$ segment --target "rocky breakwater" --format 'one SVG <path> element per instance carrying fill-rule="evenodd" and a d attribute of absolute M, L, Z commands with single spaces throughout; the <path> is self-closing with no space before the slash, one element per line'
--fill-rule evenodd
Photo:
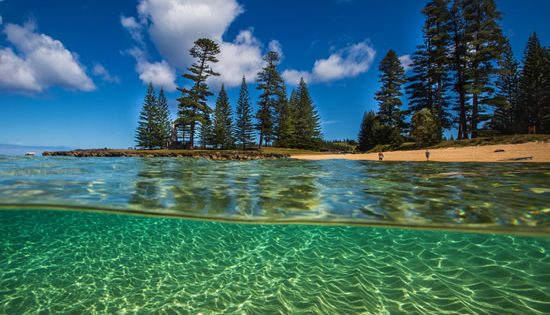
<path fill-rule="evenodd" d="M 257 151 L 235 151 L 229 150 L 225 151 L 203 150 L 123 150 L 97 149 L 92 150 L 84 150 L 62 151 L 43 152 L 42 156 L 58 156 L 81 157 L 176 157 L 203 158 L 213 160 L 248 160 L 271 159 L 277 159 L 290 157 L 286 154 L 268 153 Z"/>

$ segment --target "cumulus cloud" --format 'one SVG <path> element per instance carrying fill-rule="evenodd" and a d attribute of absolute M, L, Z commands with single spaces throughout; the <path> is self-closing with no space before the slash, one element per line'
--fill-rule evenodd
<path fill-rule="evenodd" d="M 408 55 L 403 55 L 399 57 L 399 60 L 401 64 L 405 71 L 406 72 L 412 68 L 412 62 L 413 62 L 410 55 L 406 54 Z"/>
<path fill-rule="evenodd" d="M 218 57 L 219 61 L 214 67 L 216 72 L 221 74 L 217 77 L 210 77 L 209 81 L 215 85 L 219 85 L 223 83 L 228 86 L 236 86 L 240 84 L 244 74 L 249 82 L 251 82 L 256 79 L 256 75 L 260 70 L 263 64 L 261 44 L 253 35 L 251 30 L 242 30 L 237 36 L 233 42 L 221 42 L 220 47 L 221 52 Z"/>
<path fill-rule="evenodd" d="M 0 89 L 9 91 L 28 92 L 40 92 L 52 86 L 60 86 L 70 89 L 85 91 L 92 91 L 96 88 L 93 82 L 87 75 L 84 68 L 78 61 L 78 56 L 66 49 L 62 43 L 45 34 L 37 34 L 35 23 L 27 23 L 23 26 L 12 24 L 7 24 L 3 31 L 9 41 L 14 47 L 3 48 L 0 52 Z"/>
<path fill-rule="evenodd" d="M 120 83 L 120 79 L 116 75 L 114 76 L 109 73 L 109 72 L 103 65 L 99 64 L 95 64 L 93 70 L 93 74 L 102 78 L 103 81 L 114 83 Z"/>
<path fill-rule="evenodd" d="M 188 51 L 192 46 L 194 41 L 198 38 L 205 37 L 221 42 L 222 36 L 233 21 L 242 11 L 241 6 L 234 0 L 141 0 L 138 6 L 138 13 L 140 18 L 147 26 L 147 31 L 160 54 L 171 64 L 180 68 L 188 66 L 191 61 Z"/>
<path fill-rule="evenodd" d="M 254 37 L 252 29 L 241 30 L 233 41 L 223 41 L 222 37 L 236 17 L 243 12 L 243 8 L 234 0 L 140 0 L 137 10 L 138 18 L 127 17 L 121 16 L 121 24 L 140 45 L 143 53 L 145 49 L 141 40 L 144 34 L 148 35 L 163 60 L 157 64 L 163 64 L 164 70 L 183 71 L 194 61 L 189 54 L 189 50 L 197 38 L 204 37 L 210 38 L 219 43 L 221 52 L 218 56 L 219 62 L 213 66 L 214 70 L 220 73 L 220 77 L 210 77 L 209 82 L 215 85 L 225 84 L 229 86 L 236 86 L 240 84 L 243 74 L 250 81 L 255 79 L 263 64 L 262 51 L 264 47 L 260 41 Z M 281 44 L 276 41 L 271 41 L 268 45 L 269 49 L 277 50 L 282 56 Z M 137 69 L 145 69 L 138 64 L 140 60 L 136 59 L 138 63 L 136 69 L 142 78 L 142 73 Z M 146 58 L 141 58 L 142 66 Z"/>
<path fill-rule="evenodd" d="M 282 49 L 282 46 L 278 40 L 271 40 L 268 45 L 268 50 L 276 52 L 280 57 L 281 61 L 284 57 Z"/>
<path fill-rule="evenodd" d="M 315 60 L 312 71 L 302 71 L 291 69 L 283 71 L 283 77 L 291 84 L 297 84 L 301 76 L 310 83 L 325 82 L 329 82 L 346 78 L 351 78 L 368 71 L 373 62 L 376 55 L 376 51 L 368 41 L 363 41 L 339 50 L 335 52 L 325 59 Z"/>
<path fill-rule="evenodd" d="M 149 62 L 146 57 L 144 52 L 140 49 L 135 47 L 127 52 L 136 59 L 136 70 L 139 75 L 140 80 L 145 83 L 151 83 L 157 87 L 161 87 L 168 91 L 176 91 L 176 86 L 175 82 L 176 76 L 175 71 L 167 62 L 163 60 L 159 62 Z"/>

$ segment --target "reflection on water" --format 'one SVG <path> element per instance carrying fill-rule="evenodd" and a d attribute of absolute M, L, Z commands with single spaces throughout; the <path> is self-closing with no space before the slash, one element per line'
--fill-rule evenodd
<path fill-rule="evenodd" d="M 384 163 L 364 161 L 301 161 L 288 159 L 242 162 L 176 158 L 74 158 L 46 157 L 38 158 L 0 157 L 0 204 L 34 204 L 71 205 L 134 210 L 223 219 L 269 221 L 280 220 L 316 222 L 373 222 L 404 225 L 449 225 L 484 224 L 488 226 L 510 226 L 535 228 L 539 231 L 547 231 L 550 227 L 550 188 L 550 164 L 418 163 Z"/>

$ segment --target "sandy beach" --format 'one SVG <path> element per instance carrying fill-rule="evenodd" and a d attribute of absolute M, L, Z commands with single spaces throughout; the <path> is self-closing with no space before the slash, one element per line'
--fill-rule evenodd
<path fill-rule="evenodd" d="M 435 149 L 430 150 L 430 161 L 447 162 L 550 162 L 550 143 L 546 142 L 530 142 L 530 143 L 477 146 L 453 148 Z M 291 157 L 296 159 L 313 160 L 341 159 L 356 160 L 378 160 L 378 153 L 368 153 L 366 154 L 331 154 L 309 155 L 292 155 Z M 426 161 L 425 154 L 425 150 L 411 150 L 409 151 L 396 151 L 384 152 L 384 161 Z M 512 160 L 509 159 L 525 158 L 532 157 L 532 159 Z"/>

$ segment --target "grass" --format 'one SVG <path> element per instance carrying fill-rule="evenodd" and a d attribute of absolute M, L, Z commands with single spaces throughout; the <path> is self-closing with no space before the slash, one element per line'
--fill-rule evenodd
<path fill-rule="evenodd" d="M 316 155 L 327 154 L 327 152 L 314 151 L 310 150 L 300 149 L 285 148 L 275 147 L 263 147 L 262 146 L 261 151 L 265 153 L 277 153 L 281 154 L 298 155 Z"/>
<path fill-rule="evenodd" d="M 474 139 L 459 140 L 451 141 L 444 141 L 438 144 L 429 147 L 435 149 L 439 148 L 460 147 L 475 146 L 486 145 L 509 144 L 516 144 L 539 141 L 545 142 L 550 141 L 550 134 L 542 134 L 538 135 L 532 134 L 521 134 L 517 135 L 508 135 L 500 136 L 482 137 Z"/>

